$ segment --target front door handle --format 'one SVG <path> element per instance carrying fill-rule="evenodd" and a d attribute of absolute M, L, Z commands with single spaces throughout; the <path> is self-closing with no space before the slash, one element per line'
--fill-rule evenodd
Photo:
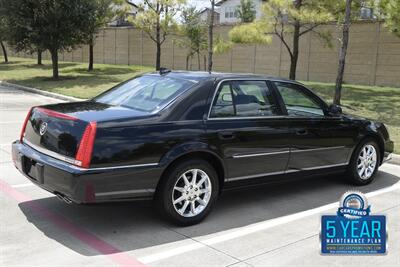
<path fill-rule="evenodd" d="M 308 133 L 309 132 L 305 129 L 300 129 L 296 131 L 296 134 L 299 135 L 307 135 Z"/>
<path fill-rule="evenodd" d="M 233 139 L 235 138 L 235 134 L 232 132 L 219 132 L 218 135 L 219 139 L 224 140 L 228 140 Z"/>

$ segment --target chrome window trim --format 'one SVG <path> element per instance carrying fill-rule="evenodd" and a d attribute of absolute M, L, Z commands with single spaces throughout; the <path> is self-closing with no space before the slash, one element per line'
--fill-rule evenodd
<path fill-rule="evenodd" d="M 157 166 L 160 164 L 158 163 L 149 163 L 141 164 L 127 165 L 115 166 L 105 167 L 87 168 L 82 168 L 78 166 L 74 165 L 75 159 L 65 156 L 64 156 L 52 151 L 45 148 L 40 147 L 32 143 L 24 138 L 22 142 L 31 148 L 43 154 L 70 164 L 71 164 L 71 167 L 81 171 L 88 171 L 109 170 L 117 169 L 132 168 L 137 168 L 146 167 Z"/>
<path fill-rule="evenodd" d="M 336 167 L 345 166 L 349 164 L 349 162 L 347 162 L 345 163 L 335 164 L 318 166 L 314 167 L 305 168 L 297 170 L 291 170 L 274 172 L 259 174 L 243 176 L 236 177 L 230 178 L 226 178 L 225 181 L 228 182 L 242 180 L 257 178 L 270 176 L 275 175 L 292 173 L 302 171 L 312 170 L 328 168 Z"/>
<path fill-rule="evenodd" d="M 213 94 L 212 101 L 211 101 L 207 117 L 206 121 L 207 120 L 220 120 L 241 119 L 264 119 L 273 118 L 286 117 L 281 115 L 273 116 L 258 116 L 238 117 L 226 117 L 216 118 L 210 117 L 213 105 L 216 95 L 219 90 L 221 85 L 223 82 L 232 81 L 261 81 L 265 82 L 268 89 L 270 89 L 268 86 L 267 81 L 268 83 L 269 79 L 261 78 L 229 78 L 225 79 L 222 79 L 218 84 L 215 89 Z"/>
<path fill-rule="evenodd" d="M 290 150 L 286 150 L 284 151 L 279 151 L 271 152 L 259 153 L 249 154 L 245 154 L 233 155 L 233 158 L 245 158 L 261 156 L 275 155 L 279 154 L 283 154 L 290 153 Z"/>
<path fill-rule="evenodd" d="M 285 115 L 269 116 L 265 116 L 243 117 L 226 117 L 216 118 L 210 117 L 213 104 L 214 101 L 217 93 L 220 88 L 221 84 L 222 83 L 228 81 L 264 81 L 267 83 L 268 81 L 273 82 L 281 82 L 288 83 L 301 86 L 313 93 L 317 97 L 326 105 L 325 101 L 324 101 L 316 94 L 311 90 L 304 85 L 298 82 L 294 81 L 285 81 L 277 79 L 271 78 L 228 78 L 226 79 L 222 79 L 218 84 L 215 90 L 214 91 L 212 99 L 206 120 L 217 120 L 248 119 L 268 119 L 275 118 L 300 119 L 321 119 L 330 118 L 325 115 L 320 117 L 294 116 Z M 324 112 L 325 114 L 325 110 L 323 108 Z M 339 117 L 335 117 L 336 119 Z M 268 85 L 267 86 L 269 89 Z"/>

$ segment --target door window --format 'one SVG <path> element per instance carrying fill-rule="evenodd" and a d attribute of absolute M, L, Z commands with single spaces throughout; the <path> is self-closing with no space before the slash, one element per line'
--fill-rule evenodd
<path fill-rule="evenodd" d="M 210 116 L 211 118 L 232 117 L 262 117 L 279 115 L 279 111 L 275 102 L 275 100 L 268 87 L 265 81 L 231 81 L 229 82 L 225 82 L 220 86 L 214 101 Z"/>
<path fill-rule="evenodd" d="M 319 117 L 324 116 L 324 112 L 320 105 L 315 99 L 308 95 L 303 91 L 302 87 L 295 84 L 280 82 L 275 82 L 275 86 L 276 85 L 280 94 L 281 95 L 287 110 L 289 116 L 312 117 Z"/>

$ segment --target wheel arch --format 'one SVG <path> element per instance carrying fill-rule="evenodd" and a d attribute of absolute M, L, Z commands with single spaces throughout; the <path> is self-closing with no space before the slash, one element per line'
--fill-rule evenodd
<path fill-rule="evenodd" d="M 207 149 L 202 144 L 198 146 L 193 146 L 193 144 L 187 145 L 176 149 L 165 155 L 160 162 L 164 169 L 162 172 L 161 176 L 156 188 L 156 192 L 158 191 L 160 186 L 165 178 L 167 173 L 175 166 L 181 162 L 192 159 L 202 159 L 208 162 L 215 170 L 217 172 L 219 185 L 219 191 L 221 192 L 223 187 L 226 174 L 226 170 L 222 158 L 214 152 Z M 191 148 L 188 151 L 188 145 Z"/>
<path fill-rule="evenodd" d="M 381 136 L 378 135 L 380 134 L 374 133 L 369 133 L 365 135 L 358 141 L 357 145 L 353 151 L 353 153 L 356 151 L 356 147 L 357 148 L 364 142 L 369 139 L 374 141 L 378 144 L 379 148 L 379 161 L 380 159 L 379 165 L 381 165 L 383 161 L 385 149 L 384 144 L 384 142 Z M 353 157 L 355 155 L 352 155 L 352 156 Z"/>

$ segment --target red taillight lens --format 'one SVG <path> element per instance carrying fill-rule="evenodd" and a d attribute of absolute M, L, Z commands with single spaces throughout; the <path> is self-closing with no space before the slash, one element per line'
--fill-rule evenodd
<path fill-rule="evenodd" d="M 96 122 L 90 122 L 87 126 L 85 130 L 81 139 L 77 153 L 75 159 L 75 164 L 78 166 L 85 168 L 89 168 L 92 156 L 93 149 L 95 138 L 97 126 Z"/>
<path fill-rule="evenodd" d="M 49 117 L 53 117 L 68 120 L 78 120 L 78 118 L 68 115 L 52 110 L 44 108 L 39 108 L 41 107 L 35 109 L 37 110 L 37 111 L 45 114 L 49 116 Z"/>
<path fill-rule="evenodd" d="M 20 142 L 22 143 L 25 133 L 26 127 L 30 117 L 32 110 L 32 109 L 31 107 L 24 121 L 21 131 L 20 138 Z"/>

